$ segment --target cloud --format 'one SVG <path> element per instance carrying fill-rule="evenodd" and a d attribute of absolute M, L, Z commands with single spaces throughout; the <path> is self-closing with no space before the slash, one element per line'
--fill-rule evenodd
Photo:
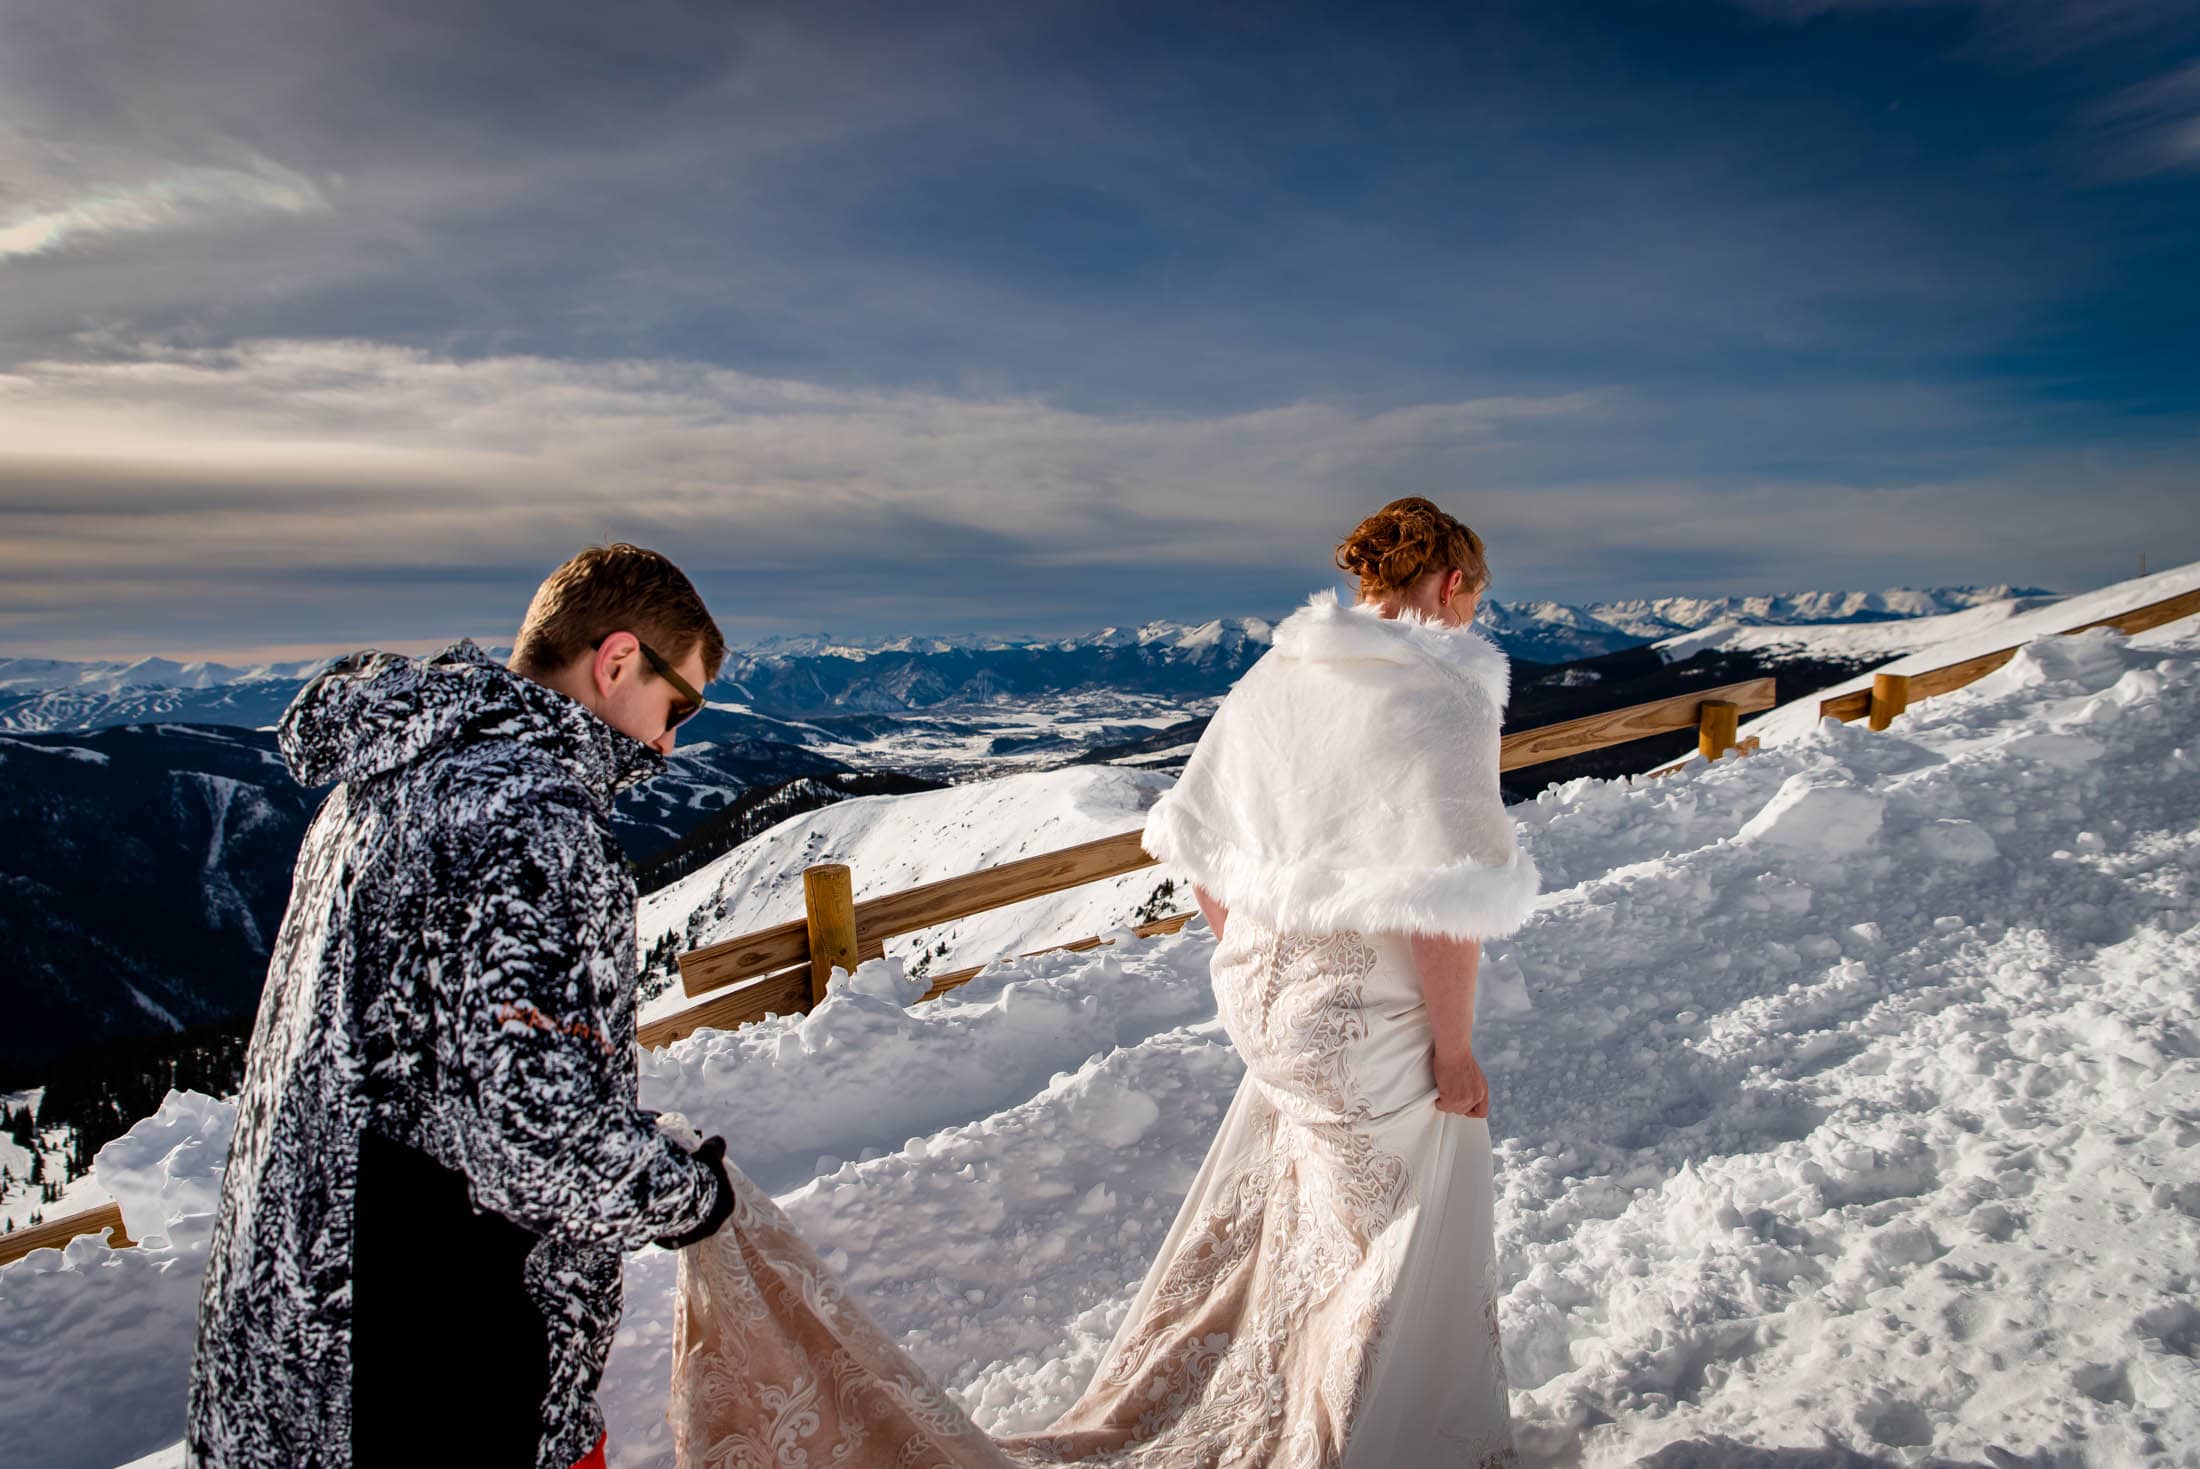
<path fill-rule="evenodd" d="M 159 232 L 206 222 L 226 222 L 256 214 L 297 214 L 326 211 L 330 206 L 322 191 L 306 178 L 261 158 L 246 168 L 195 167 L 175 169 L 136 184 L 96 188 L 0 222 L 0 259 L 38 255 L 107 236 Z"/>
<path fill-rule="evenodd" d="M 2130 6 L 1956 5 L 1898 49 L 1863 25 L 1798 32 L 1713 8 L 1612 20 L 1456 6 L 1442 21 L 1282 7 L 592 4 L 571 0 L 334 1 L 0 1 L 0 640 L 32 648 L 90 636 L 227 645 L 504 627 L 542 569 L 585 539 L 630 534 L 708 568 L 721 614 L 761 626 L 1041 626 L 1279 607 L 1326 571 L 1326 545 L 1371 502 L 1428 492 L 1496 533 L 1500 591 L 1582 595 L 1920 577 L 2066 580 L 2123 563 L 2113 517 L 2070 527 L 2049 470 L 2108 506 L 2149 506 L 2163 444 L 2191 442 L 2193 367 L 2172 345 L 2192 300 L 2179 223 L 2151 210 L 2158 191 L 2057 188 L 2070 91 L 2133 83 L 2130 54 L 2105 47 L 2070 85 L 1943 49 L 2027 15 L 2043 34 Z M 2069 574 L 1992 555 L 1952 509 L 2068 534 Z M 2099 132 L 2159 150 L 2180 114 L 2137 87 Z"/>
<path fill-rule="evenodd" d="M 1963 10 L 1976 12 L 1981 41 L 1996 51 L 2038 64 L 2173 28 L 2184 23 L 2175 6 L 2156 0 L 1733 0 L 1745 8 L 1783 20 L 1798 22 L 1837 12 L 1907 12 Z"/>
<path fill-rule="evenodd" d="M 1180 579 L 1217 567 L 1264 567 L 1318 553 L 1366 483 L 1416 456 L 1458 456 L 1596 409 L 1590 396 L 1500 397 L 1363 412 L 1314 402 L 1212 417 L 1093 416 L 1025 398 L 836 389 L 682 362 L 569 363 L 527 356 L 463 361 L 367 342 L 266 341 L 219 349 L 153 349 L 122 359 L 36 362 L 0 377 L 1 612 L 52 619 L 55 586 L 107 584 L 78 610 L 111 609 L 115 578 L 134 583 L 138 619 L 153 622 L 160 607 L 258 598 L 279 586 L 328 605 L 405 580 L 509 581 L 535 575 L 585 541 L 620 535 L 665 547 L 750 590 L 727 610 L 754 614 L 774 597 L 806 585 L 878 619 L 923 606 L 964 621 L 982 614 L 1008 585 L 1033 590 L 1082 578 L 1087 606 L 1126 565 Z"/>
<path fill-rule="evenodd" d="M 2117 92 L 2087 110 L 2086 119 L 2091 127 L 2089 142 L 2107 170 L 2125 177 L 2200 168 L 2200 61 L 2194 61 Z"/>
<path fill-rule="evenodd" d="M 1920 478 L 1909 436 L 1993 435 L 1986 408 L 1911 387 L 1880 403 L 1779 390 L 1727 403 L 1717 431 L 1745 450 L 1818 419 L 1887 453 L 1805 481 L 1710 457 L 1682 477 L 1669 418 L 1711 419 L 1703 405 L 1618 391 L 1496 396 L 1387 407 L 1307 400 L 1220 414 L 1089 413 L 1022 396 L 844 389 L 670 359 L 576 363 L 523 355 L 466 360 L 372 342 L 268 340 L 215 349 L 148 345 L 93 360 L 44 360 L 0 377 L 0 643 L 33 652 L 104 636 L 163 650 L 474 632 L 500 636 L 542 572 L 585 542 L 621 536 L 674 553 L 735 628 L 1060 630 L 1134 617 L 1276 610 L 1329 576 L 1328 550 L 1351 521 L 1395 494 L 1428 493 L 1465 514 L 1491 542 L 1501 595 L 1593 596 L 1669 590 L 1752 590 L 1929 579 L 2073 581 L 2123 559 L 2122 541 L 2143 524 L 2159 558 L 2200 534 L 2200 512 L 2178 508 L 2192 453 L 2081 458 L 2013 443 Z"/>
<path fill-rule="evenodd" d="M 1634 67 L 1594 63 L 1609 44 L 1573 47 L 1561 14 L 1535 39 L 1468 6 L 1439 27 L 1281 11 L 1248 31 L 1243 15 L 1179 8 L 1166 43 L 1152 33 L 1163 7 L 519 5 L 284 6 L 273 0 L 178 0 L 154 35 L 128 3 L 0 1 L 0 218 L 40 243 L 78 202 L 260 157 L 333 208 L 196 214 L 193 229 L 104 236 L 104 248 L 0 260 L 0 362 L 63 353 L 88 322 L 211 342 L 252 337 L 363 336 L 471 355 L 701 358 L 818 381 L 1043 392 L 1088 407 L 1241 407 L 1302 397 L 1427 401 L 1529 383 L 1537 391 L 1755 359 L 1811 372 L 1904 349 L 1915 357 L 1990 351 L 2021 337 L 2090 265 L 2029 192 L 2004 201 L 1973 177 L 1888 178 L 1858 171 L 1858 139 L 1798 112 L 1843 117 L 1847 76 L 1822 101 L 1754 103 L 1646 56 Z M 1533 60 L 1554 45 L 1585 59 L 1555 71 Z"/>

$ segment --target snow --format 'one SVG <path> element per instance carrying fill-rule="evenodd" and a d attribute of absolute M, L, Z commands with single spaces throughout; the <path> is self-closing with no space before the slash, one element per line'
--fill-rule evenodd
<path fill-rule="evenodd" d="M 699 947 L 803 916 L 801 870 L 821 862 L 841 862 L 851 866 L 858 900 L 1139 829 L 1152 802 L 1173 782 L 1167 774 L 1116 766 L 1076 766 L 1030 772 L 910 795 L 853 798 L 788 819 L 643 900 L 637 926 L 644 954 L 667 932 L 680 933 L 686 947 Z M 887 953 L 923 966 L 935 975 L 1125 926 L 1164 879 L 1159 870 L 1146 870 L 891 939 Z M 645 1006 L 644 1020 L 656 1020 L 692 1003 L 676 988 Z M 1163 903 L 1170 913 L 1190 908 L 1188 893 Z"/>
<path fill-rule="evenodd" d="M 2063 599 L 2028 596 L 1995 601 L 1953 612 L 1876 621 L 1789 624 L 1764 623 L 1728 618 L 1655 642 L 1654 649 L 1667 662 L 1680 662 L 1706 649 L 1758 655 L 1882 661 L 1957 640 L 1991 637 L 2028 613 L 2045 609 L 2051 622 Z M 2030 634 L 2016 633 L 1990 646 L 2009 646 Z M 2054 631 L 2087 619 L 2080 617 L 2058 623 Z"/>
<path fill-rule="evenodd" d="M 32 754 L 103 766 L 109 763 L 110 757 L 103 752 L 78 747 L 43 745 L 0 737 L 0 746 L 11 752 Z"/>
<path fill-rule="evenodd" d="M 1857 787 L 1853 779 L 1840 772 L 1801 772 L 1789 778 L 1760 811 L 1739 829 L 1734 840 L 1741 843 L 1772 842 L 1802 855 L 1815 854 L 1830 858 L 1851 857 L 1871 845 L 1882 823 L 1885 803 L 1880 797 Z"/>
<path fill-rule="evenodd" d="M 236 1108 L 230 1103 L 194 1093 L 172 1092 L 155 1115 L 102 1149 L 94 1165 L 100 1187 L 121 1202 L 127 1231 L 155 1237 L 139 1249 L 109 1249 L 98 1236 L 74 1239 L 62 1250 L 37 1250 L 0 1270 L 0 1410 L 0 1436 L 12 1465 L 116 1465 L 138 1457 L 180 1436 L 199 1287 Z"/>
<path fill-rule="evenodd" d="M 1530 1464 L 1985 1463 L 2176 1466 L 2200 1438 L 2200 815 L 2200 629 L 2190 620 L 2128 640 L 2108 632 L 2034 643 L 1995 676 L 1911 708 L 1889 732 L 1774 713 L 1762 752 L 1654 779 L 1571 782 L 1514 811 L 1548 889 L 1528 927 L 1485 954 L 1476 1045 L 1493 1087 L 1501 1321 L 1522 1458 Z M 845 976 L 815 1013 L 695 1038 L 643 1059 L 643 1098 L 723 1134 L 871 1310 L 992 1429 L 1040 1425 L 1082 1386 L 1172 1218 L 1240 1074 L 1204 987 L 1212 939 L 1197 922 L 1176 936 L 1019 961 L 923 1006 L 896 959 Z M 203 1224 L 226 1119 L 207 1099 L 178 1098 L 100 1157 L 135 1232 L 165 1227 L 169 1242 L 117 1253 L 85 1241 L 0 1269 L 0 1437 L 23 1462 L 107 1469 L 175 1444 Z M 627 1312 L 603 1387 L 615 1465 L 665 1467 L 673 1258 L 655 1250 L 630 1257 Z M 829 808 L 862 864 L 925 866 L 955 819 L 970 823 L 942 864 L 1015 847 L 1010 808 L 908 817 L 900 806 L 976 789 Z M 1072 787 L 1020 776 L 1035 851 L 1069 839 Z M 1093 787 L 1095 834 L 1129 828 L 1148 787 Z M 722 871 L 735 903 L 765 911 L 768 863 Z M 2047 612 L 2055 627 L 2093 615 L 2075 599 Z M 2182 588 L 2122 590 L 2123 607 Z"/>
<path fill-rule="evenodd" d="M 2055 634 L 2076 626 L 2200 588 L 2200 561 L 2137 578 L 2026 610 L 2003 610 L 1991 605 L 1913 625 L 1907 630 L 1932 634 L 1927 641 L 1899 644 L 1912 650 L 1871 670 L 1747 721 L 1739 732 L 1744 738 L 1755 734 L 1767 743 L 1799 738 L 1817 723 L 1819 701 L 1871 686 L 1876 673 L 1915 674 Z M 2041 652 L 2040 660 L 2087 656 L 2082 639 L 2075 647 Z M 1902 625 L 1879 624 L 1893 634 L 1905 631 Z M 1863 634 L 1872 628 L 1841 630 Z M 1778 631 L 1792 633 L 1804 630 L 1789 628 Z"/>

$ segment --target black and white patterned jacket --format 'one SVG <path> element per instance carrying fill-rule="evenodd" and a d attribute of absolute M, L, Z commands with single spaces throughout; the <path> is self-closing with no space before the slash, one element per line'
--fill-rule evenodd
<path fill-rule="evenodd" d="M 536 1464 L 563 1469 L 593 1448 L 602 1424 L 592 1397 L 621 1311 L 621 1253 L 707 1226 L 721 1201 L 717 1170 L 665 1140 L 635 1100 L 635 888 L 607 824 L 616 794 L 663 769 L 659 756 L 568 697 L 511 673 L 466 641 L 429 660 L 365 653 L 342 661 L 299 694 L 279 725 L 282 753 L 302 784 L 337 783 L 307 833 L 259 1010 L 204 1284 L 190 1391 L 186 1463 L 211 1467 L 352 1464 L 355 1196 L 363 1138 L 386 1139 L 455 1176 L 451 1188 L 522 1242 L 524 1290 L 549 1358 Z M 467 1331 L 469 1322 L 422 1319 L 421 1335 Z"/>

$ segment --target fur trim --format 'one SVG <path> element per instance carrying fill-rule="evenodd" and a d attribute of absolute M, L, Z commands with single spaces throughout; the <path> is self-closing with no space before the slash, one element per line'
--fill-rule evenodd
<path fill-rule="evenodd" d="M 1463 939 L 1497 939 L 1518 930 L 1533 910 L 1541 879 L 1531 858 L 1517 847 L 1503 867 L 1463 860 L 1437 869 L 1365 866 L 1344 870 L 1303 862 L 1282 862 L 1233 846 L 1165 796 L 1150 812 L 1141 843 L 1150 855 L 1188 871 L 1195 882 L 1229 909 L 1278 930 L 1302 932 L 1404 932 Z"/>
<path fill-rule="evenodd" d="M 1405 663 L 1420 657 L 1481 687 L 1501 714 L 1509 698 L 1509 663 L 1504 653 L 1473 624 L 1452 628 L 1407 611 L 1386 619 L 1373 604 L 1345 604 L 1333 589 L 1314 593 L 1306 604 L 1275 628 L 1273 650 L 1280 658 L 1319 661 L 1369 660 Z"/>

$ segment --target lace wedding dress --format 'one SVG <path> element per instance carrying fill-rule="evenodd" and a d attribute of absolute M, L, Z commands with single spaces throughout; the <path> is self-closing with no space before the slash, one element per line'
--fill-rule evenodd
<path fill-rule="evenodd" d="M 1166 1240 L 1085 1393 L 1046 1431 L 990 1442 L 852 1301 L 766 1197 L 737 1176 L 738 1208 L 720 1235 L 682 1252 L 672 1417 L 682 1469 L 833 1465 L 849 1469 L 954 1469 L 1073 1463 L 1158 1469 L 1484 1469 L 1515 1463 L 1498 1329 L 1488 1122 L 1437 1111 L 1432 1036 L 1407 933 L 1483 938 L 1513 931 L 1532 907 L 1537 881 L 1497 793 L 1498 725 L 1508 683 L 1503 655 L 1470 629 L 1450 631 L 1319 600 L 1277 627 L 1274 647 L 1225 700 L 1178 783 L 1150 813 L 1144 845 L 1229 908 L 1212 968 L 1219 1015 L 1248 1070 Z"/>
<path fill-rule="evenodd" d="M 1435 1110 L 1429 1033 L 1406 940 L 1388 935 L 1291 936 L 1233 918 L 1214 962 L 1218 1009 L 1249 1070 L 1156 1261 L 1085 1395 L 1046 1432 L 991 1442 L 854 1303 L 767 1196 L 736 1174 L 737 1210 L 716 1237 L 681 1252 L 672 1419 L 682 1469 L 805 1464 L 901 1469 L 1082 1463 L 1177 1469 L 1256 1465 L 1393 1469 L 1484 1469 L 1514 1463 L 1496 1315 L 1488 1123 Z"/>

